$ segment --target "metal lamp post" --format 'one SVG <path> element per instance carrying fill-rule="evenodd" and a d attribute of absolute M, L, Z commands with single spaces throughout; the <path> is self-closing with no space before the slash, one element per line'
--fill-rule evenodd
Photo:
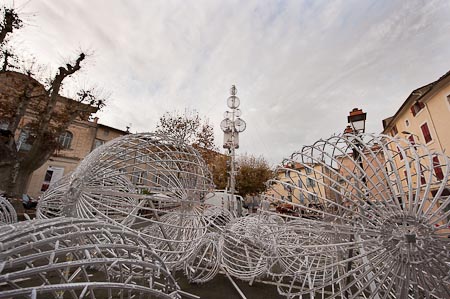
<path fill-rule="evenodd" d="M 244 120 L 240 118 L 241 114 L 241 110 L 238 108 L 240 104 L 240 99 L 236 96 L 237 92 L 235 85 L 232 85 L 230 91 L 230 95 L 227 100 L 227 104 L 231 111 L 227 111 L 223 114 L 225 118 L 222 121 L 220 126 L 224 133 L 224 142 L 223 147 L 229 150 L 229 154 L 231 158 L 230 181 L 230 192 L 232 196 L 232 202 L 234 202 L 235 196 L 236 175 L 235 162 L 235 151 L 239 146 L 239 133 L 243 132 L 246 128 L 246 124 Z M 242 202 L 239 200 L 237 203 L 237 210 L 238 216 L 242 216 Z"/>
<path fill-rule="evenodd" d="M 367 182 L 366 177 L 364 173 L 364 168 L 363 161 L 359 150 L 363 147 L 357 137 L 360 135 L 365 133 L 365 129 L 366 121 L 367 114 L 362 111 L 362 109 L 354 108 L 350 113 L 348 117 L 348 121 L 351 126 L 347 126 L 344 132 L 355 135 L 353 139 L 354 146 L 352 150 L 352 157 L 359 167 L 360 167 L 359 174 L 364 185 L 362 197 L 366 203 L 371 204 L 367 197 Z M 379 295 L 374 293 L 376 288 L 375 284 L 372 281 L 370 284 L 370 288 L 372 292 L 375 299 L 379 299 Z M 359 211 L 362 216 L 361 220 L 364 224 L 364 210 L 360 205 Z M 347 272 L 351 271 L 352 264 L 350 260 L 347 265 Z M 359 250 L 365 255 L 366 251 L 363 244 Z M 353 257 L 353 247 L 349 251 L 349 258 Z M 361 237 L 357 233 L 356 238 L 357 242 L 361 242 Z M 364 256 L 363 260 L 365 264 L 368 264 L 368 258 Z M 369 279 L 372 279 L 374 273 L 370 272 L 368 274 Z M 350 275 L 347 279 L 346 284 L 349 285 L 350 283 Z M 355 236 L 351 235 L 350 237 L 352 242 Z M 348 298 L 348 293 L 349 292 L 345 291 L 346 298 Z"/>

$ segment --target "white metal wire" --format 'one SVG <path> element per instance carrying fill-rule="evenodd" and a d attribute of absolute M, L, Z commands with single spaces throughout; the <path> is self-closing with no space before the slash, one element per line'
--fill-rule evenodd
<path fill-rule="evenodd" d="M 4 224 L 8 224 L 17 222 L 17 214 L 13 206 L 7 199 L 2 196 L 0 196 L 0 225 Z"/>
<path fill-rule="evenodd" d="M 277 168 L 278 178 L 270 181 L 272 189 L 267 198 L 281 207 L 290 207 L 283 217 L 287 219 L 283 227 L 278 227 L 275 255 L 281 267 L 272 267 L 273 275 L 281 277 L 279 291 L 288 297 L 313 298 L 450 298 L 450 241 L 450 229 L 449 166 L 449 158 L 441 153 L 430 152 L 427 147 L 387 136 L 366 134 L 358 136 L 348 135 L 332 137 L 303 148 L 284 161 L 284 165 Z"/>
<path fill-rule="evenodd" d="M 39 204 L 38 215 L 43 218 L 58 215 L 99 218 L 124 228 L 131 228 L 147 240 L 168 266 L 174 269 L 183 268 L 190 281 L 200 283 L 208 281 L 222 269 L 234 277 L 251 282 L 255 279 L 272 280 L 278 285 L 279 292 L 289 298 L 450 298 L 449 277 L 450 273 L 449 226 L 450 213 L 449 180 L 449 157 L 441 153 L 430 152 L 425 146 L 387 136 L 374 134 L 334 136 L 302 148 L 276 169 L 278 177 L 268 182 L 271 188 L 265 197 L 277 210 L 261 211 L 258 215 L 234 219 L 228 211 L 203 204 L 204 196 L 211 186 L 210 174 L 197 152 L 190 147 L 154 134 L 139 134 L 127 136 L 103 146 L 92 153 L 73 174 L 50 188 Z"/>
<path fill-rule="evenodd" d="M 135 233 L 94 219 L 63 218 L 32 220 L 2 226 L 0 234 L 0 298 L 16 298 L 20 297 L 37 298 L 180 298 L 179 287 L 163 262 L 146 241 Z"/>
<path fill-rule="evenodd" d="M 183 262 L 191 253 L 206 233 L 209 224 L 204 215 L 205 210 L 204 197 L 213 188 L 211 175 L 202 157 L 193 147 L 172 139 L 152 133 L 142 133 L 129 135 L 116 139 L 96 149 L 81 162 L 72 175 L 66 177 L 53 186 L 42 196 L 37 209 L 37 216 L 41 218 L 54 217 L 59 215 L 87 218 L 98 218 L 137 231 L 152 244 L 157 252 L 169 266 L 181 268 Z"/>

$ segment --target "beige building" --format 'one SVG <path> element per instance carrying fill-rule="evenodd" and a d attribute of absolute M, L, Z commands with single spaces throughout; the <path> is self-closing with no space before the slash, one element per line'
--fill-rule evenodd
<path fill-rule="evenodd" d="M 319 164 L 304 164 L 291 162 L 287 165 L 278 169 L 277 173 L 276 184 L 272 185 L 265 195 L 271 197 L 275 200 L 279 199 L 286 202 L 290 202 L 308 207 L 315 207 L 323 210 L 327 205 L 324 199 L 330 199 L 334 201 L 338 200 L 338 194 L 333 190 L 334 186 L 332 180 L 336 182 L 337 175 L 331 172 L 330 169 Z"/>
<path fill-rule="evenodd" d="M 433 151 L 445 152 L 447 148 L 450 148 L 450 134 L 449 130 L 450 118 L 450 71 L 437 80 L 413 91 L 393 116 L 383 120 L 383 133 L 396 137 L 407 138 L 414 142 L 426 144 L 429 149 Z"/>
<path fill-rule="evenodd" d="M 404 138 L 408 138 L 411 143 L 420 143 L 426 145 L 430 152 L 434 151 L 447 153 L 450 146 L 450 71 L 437 80 L 433 82 L 412 91 L 408 97 L 393 116 L 383 120 L 383 133 L 395 137 Z M 434 170 L 434 180 L 443 180 L 443 172 L 440 166 L 445 161 L 440 161 L 438 155 L 432 158 L 435 165 Z M 396 164 L 401 166 L 403 157 L 399 154 L 396 158 Z M 450 194 L 447 189 L 443 195 Z"/>
<path fill-rule="evenodd" d="M 110 140 L 128 134 L 127 132 L 98 123 L 98 118 L 95 118 L 94 121 L 84 121 L 78 120 L 71 125 L 65 133 L 61 135 L 60 139 L 61 149 L 54 153 L 49 160 L 33 173 L 27 187 L 27 193 L 33 197 L 39 196 L 52 184 L 58 180 L 63 176 L 73 171 L 82 159 L 89 154 L 92 150 Z M 21 145 L 22 150 L 26 150 L 26 144 Z"/>

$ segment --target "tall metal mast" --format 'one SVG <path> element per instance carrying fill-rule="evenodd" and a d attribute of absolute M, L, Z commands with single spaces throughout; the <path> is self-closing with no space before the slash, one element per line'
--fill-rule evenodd
<path fill-rule="evenodd" d="M 236 88 L 233 84 L 230 90 L 230 95 L 227 100 L 227 104 L 231 111 L 226 111 L 224 115 L 225 119 L 221 123 L 221 128 L 224 132 L 224 143 L 223 147 L 229 150 L 229 155 L 231 159 L 230 172 L 230 192 L 232 196 L 232 202 L 234 202 L 236 189 L 236 170 L 235 151 L 239 146 L 239 133 L 244 131 L 246 127 L 245 121 L 240 118 L 241 114 L 241 110 L 238 108 L 240 104 L 240 99 L 236 96 L 237 92 Z M 237 203 L 238 205 L 237 210 L 238 216 L 242 216 L 242 204 L 239 200 Z"/>

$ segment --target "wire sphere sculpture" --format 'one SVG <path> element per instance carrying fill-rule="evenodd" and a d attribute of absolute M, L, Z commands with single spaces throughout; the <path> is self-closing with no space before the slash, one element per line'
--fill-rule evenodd
<path fill-rule="evenodd" d="M 13 206 L 7 199 L 2 196 L 0 196 L 0 225 L 14 223 L 18 221 L 17 214 Z"/>
<path fill-rule="evenodd" d="M 196 283 L 198 284 L 205 283 L 213 279 L 219 271 L 221 266 L 221 248 L 220 244 L 221 240 L 221 234 L 212 232 L 205 235 L 202 239 L 200 243 L 195 249 L 185 263 L 185 274 L 190 283 Z"/>
<path fill-rule="evenodd" d="M 155 250 L 168 265 L 181 265 L 206 233 L 208 225 L 204 218 L 204 198 L 213 186 L 210 172 L 200 154 L 191 146 L 167 137 L 151 133 L 142 133 L 124 136 L 116 139 L 98 148 L 85 158 L 71 175 L 64 178 L 50 188 L 43 196 L 38 205 L 37 217 L 44 218 L 59 216 L 66 216 L 86 218 L 98 218 L 139 232 L 150 243 L 155 245 Z"/>
<path fill-rule="evenodd" d="M 277 227 L 275 256 L 277 263 L 270 270 L 274 276 L 279 276 L 279 292 L 288 297 L 313 298 L 317 296 L 324 298 L 344 297 L 351 298 L 448 298 L 450 294 L 450 212 L 449 157 L 441 153 L 431 152 L 425 146 L 383 135 L 363 134 L 358 136 L 352 135 L 334 136 L 303 148 L 284 161 L 276 170 L 278 177 L 268 182 L 271 187 L 265 198 L 276 204 L 279 215 L 286 219 L 285 225 Z"/>
<path fill-rule="evenodd" d="M 223 233 L 222 240 L 222 264 L 225 270 L 231 275 L 242 280 L 246 280 L 250 281 L 266 273 L 269 262 L 268 258 L 274 255 L 267 252 L 267 248 L 264 244 L 274 244 L 273 236 L 269 225 L 257 217 L 246 216 L 248 217 L 237 218 L 228 225 Z"/>
<path fill-rule="evenodd" d="M 0 253 L 0 298 L 16 298 L 20 296 L 36 298 L 180 298 L 179 287 L 162 260 L 156 254 L 145 240 L 133 232 L 93 219 L 62 218 L 32 220 L 3 226 L 0 235 L 0 242 L 2 249 Z"/>

